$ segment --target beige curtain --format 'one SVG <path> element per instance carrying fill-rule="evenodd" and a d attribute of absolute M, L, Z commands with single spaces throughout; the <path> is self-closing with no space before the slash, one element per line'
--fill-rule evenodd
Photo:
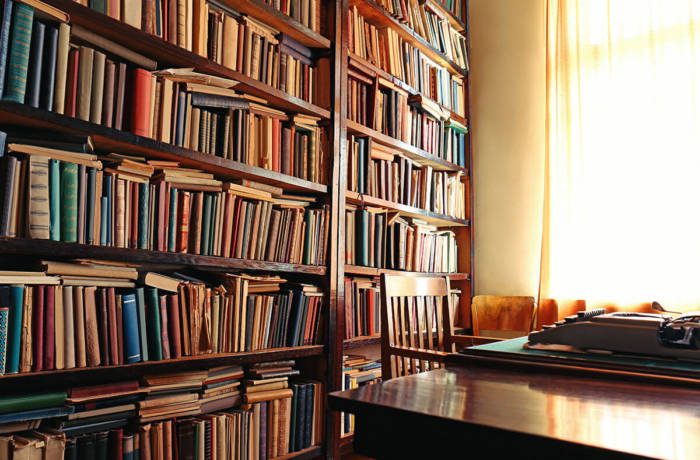
<path fill-rule="evenodd" d="M 547 153 L 540 299 L 586 299 L 589 305 L 603 302 L 626 306 L 657 300 L 669 306 L 688 308 L 700 306 L 700 0 L 547 0 Z"/>

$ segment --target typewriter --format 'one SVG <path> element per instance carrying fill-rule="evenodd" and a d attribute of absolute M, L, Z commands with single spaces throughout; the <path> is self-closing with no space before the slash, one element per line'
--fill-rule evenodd
<path fill-rule="evenodd" d="M 525 347 L 532 349 L 611 354 L 631 355 L 647 357 L 656 357 L 689 361 L 700 361 L 700 312 L 687 313 L 676 316 L 672 315 L 655 302 L 653 307 L 661 313 L 643 313 L 625 312 L 605 313 L 604 309 L 582 311 L 552 325 L 543 326 L 543 330 L 530 333 Z"/>

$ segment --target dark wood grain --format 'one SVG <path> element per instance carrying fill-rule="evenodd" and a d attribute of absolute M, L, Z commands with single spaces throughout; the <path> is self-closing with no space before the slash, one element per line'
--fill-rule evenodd
<path fill-rule="evenodd" d="M 46 240 L 11 238 L 2 237 L 0 241 L 0 254 L 11 254 L 35 256 L 47 259 L 58 258 L 89 258 L 148 264 L 164 264 L 178 266 L 189 266 L 197 268 L 225 270 L 269 271 L 314 275 L 323 275 L 327 272 L 325 266 L 308 265 L 240 259 L 177 253 L 89 245 Z"/>
<path fill-rule="evenodd" d="M 697 458 L 697 434 L 700 429 L 700 390 L 693 389 L 533 372 L 519 372 L 471 366 L 444 369 L 396 379 L 376 385 L 370 385 L 354 390 L 329 394 L 329 403 L 333 409 L 357 414 L 355 446 L 366 450 L 362 453 L 381 456 L 389 452 L 400 455 L 410 448 L 416 456 L 432 449 L 432 455 L 460 452 L 473 441 L 488 447 L 489 458 L 502 458 L 507 455 L 516 458 Z M 406 439 L 415 439 L 425 427 L 430 427 L 431 439 L 430 443 L 407 443 Z"/>
<path fill-rule="evenodd" d="M 397 203 L 367 195 L 360 194 L 356 192 L 346 191 L 346 198 L 347 202 L 359 205 L 367 205 L 397 211 L 404 216 L 418 218 L 432 224 L 443 227 L 447 227 L 468 226 L 470 221 L 458 218 Z"/>
<path fill-rule="evenodd" d="M 34 128 L 38 127 L 70 133 L 91 136 L 96 149 L 106 152 L 112 151 L 180 162 L 184 165 L 198 168 L 218 175 L 223 178 L 245 178 L 297 191 L 318 194 L 327 192 L 328 186 L 262 168 L 183 148 L 137 135 L 126 131 L 122 131 L 26 105 L 7 101 L 0 101 L 0 123 Z"/>
<path fill-rule="evenodd" d="M 381 341 L 381 337 L 378 335 L 374 336 L 364 336 L 354 337 L 349 339 L 345 339 L 343 345 L 344 350 L 364 347 L 369 346 L 379 345 Z"/>
<path fill-rule="evenodd" d="M 375 141 L 387 146 L 397 149 L 408 157 L 423 165 L 428 165 L 432 167 L 436 170 L 455 171 L 467 172 L 466 169 L 440 158 L 414 146 L 393 138 L 354 121 L 347 119 L 347 130 L 351 133 L 360 136 L 370 137 Z"/>
<path fill-rule="evenodd" d="M 289 16 L 259 0 L 223 0 L 222 3 L 229 6 L 238 12 L 246 14 L 259 20 L 279 31 L 288 35 L 302 44 L 310 48 L 329 49 L 331 44 L 329 39 L 303 25 Z"/>
<path fill-rule="evenodd" d="M 309 114 L 326 119 L 330 118 L 329 110 L 292 96 L 278 89 L 249 77 L 243 73 L 232 70 L 187 50 L 144 32 L 127 24 L 92 10 L 71 0 L 45 0 L 50 4 L 70 14 L 71 23 L 76 24 L 101 35 L 132 50 L 157 61 L 160 68 L 176 67 L 193 68 L 197 71 L 235 80 L 239 82 L 236 88 L 255 96 L 262 97 L 273 105 L 284 110 Z"/>

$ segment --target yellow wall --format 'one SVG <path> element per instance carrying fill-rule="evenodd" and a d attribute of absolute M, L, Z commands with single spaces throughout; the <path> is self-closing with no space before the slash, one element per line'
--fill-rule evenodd
<path fill-rule="evenodd" d="M 537 295 L 541 232 L 545 136 L 546 61 L 545 56 L 545 0 L 469 0 L 469 19 L 471 38 L 472 117 L 473 154 L 475 206 L 474 213 L 475 249 L 475 293 L 499 295 Z"/>

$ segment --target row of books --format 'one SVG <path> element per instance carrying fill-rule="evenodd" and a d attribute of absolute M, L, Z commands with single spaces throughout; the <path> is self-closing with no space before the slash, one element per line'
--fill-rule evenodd
<path fill-rule="evenodd" d="M 211 275 L 207 282 L 189 275 L 139 272 L 132 268 L 92 261 L 64 262 L 41 261 L 42 272 L 8 271 L 2 275 L 0 287 L 0 327 L 5 332 L 0 338 L 0 374 L 128 364 L 144 361 L 155 361 L 218 353 L 243 352 L 320 343 L 323 335 L 324 302 L 322 292 L 313 285 L 287 283 L 277 276 Z"/>
<path fill-rule="evenodd" d="M 206 57 L 224 66 L 283 91 L 290 95 L 308 102 L 324 101 L 328 98 L 316 94 L 321 88 L 318 84 L 318 79 L 321 74 L 310 49 L 290 37 L 255 19 L 244 15 L 219 2 L 207 1 L 208 25 L 205 31 Z"/>
<path fill-rule="evenodd" d="M 138 102 L 138 111 L 147 115 L 142 122 L 134 126 L 134 133 L 179 146 L 316 182 L 325 182 L 327 165 L 318 118 L 300 114 L 289 116 L 285 113 L 266 106 L 263 99 L 237 93 L 233 88 L 236 81 L 213 77 L 186 69 L 167 69 L 145 77 L 138 87 L 142 94 Z"/>
<path fill-rule="evenodd" d="M 378 2 L 390 14 L 407 25 L 436 49 L 454 62 L 460 67 L 466 70 L 469 68 L 467 50 L 466 37 L 453 27 L 442 11 L 430 2 L 419 2 L 419 0 L 379 0 Z M 460 3 L 456 0 L 455 3 Z"/>
<path fill-rule="evenodd" d="M 463 219 L 466 215 L 465 200 L 465 185 L 462 181 L 463 174 L 459 172 L 434 171 L 432 167 L 421 165 L 390 148 L 364 137 L 356 137 L 351 135 L 348 140 L 347 186 L 349 190 L 393 202 Z"/>
<path fill-rule="evenodd" d="M 319 0 L 263 0 L 264 3 L 269 5 L 296 20 L 306 27 L 317 33 L 321 33 L 321 22 L 322 2 Z"/>
<path fill-rule="evenodd" d="M 408 271 L 452 273 L 457 272 L 457 244 L 454 232 L 447 230 L 441 230 L 418 219 L 406 219 L 382 209 L 369 207 L 359 208 L 348 206 L 346 210 L 346 264 Z"/>
<path fill-rule="evenodd" d="M 343 367 L 341 384 L 343 390 L 358 388 L 362 386 L 381 382 L 381 363 L 377 360 L 370 359 L 363 355 L 343 355 Z M 349 413 L 341 413 L 341 435 L 349 435 L 354 433 L 355 419 L 353 415 Z"/>
<path fill-rule="evenodd" d="M 369 336 L 377 336 L 381 334 L 381 317 L 380 312 L 381 302 L 379 286 L 377 281 L 371 278 L 359 277 L 346 277 L 344 281 L 345 289 L 345 338 L 348 339 L 356 337 Z"/>
<path fill-rule="evenodd" d="M 0 58 L 0 93 L 2 99 L 26 104 L 117 129 L 129 130 L 139 135 L 316 182 L 325 182 L 327 165 L 317 118 L 301 115 L 289 116 L 282 112 L 266 107 L 264 99 L 239 94 L 234 89 L 235 81 L 202 74 L 186 69 L 173 69 L 156 72 L 157 63 L 78 26 L 71 27 L 57 11 L 54 17 L 21 2 L 9 1 L 4 8 L 12 13 L 3 17 L 1 37 L 8 36 L 11 40 L 0 47 L 8 52 L 6 58 Z"/>
<path fill-rule="evenodd" d="M 2 214 L 0 218 L 0 235 L 14 237 L 24 237 L 126 248 L 132 248 L 316 265 L 324 264 L 328 225 L 328 207 L 314 205 L 314 199 L 284 195 L 281 189 L 245 181 L 255 187 L 223 182 L 202 171 L 180 167 L 177 162 L 157 161 L 111 154 L 99 160 L 98 156 L 34 145 L 9 143 L 3 169 Z"/>
<path fill-rule="evenodd" d="M 0 457 L 10 459 L 38 458 L 46 460 L 81 459 L 146 459 L 191 458 L 195 459 L 272 458 L 289 454 L 322 443 L 323 385 L 316 381 L 289 377 L 298 374 L 293 361 L 257 363 L 245 371 L 239 366 L 225 366 L 202 371 L 192 371 L 146 376 L 140 381 L 125 381 L 70 388 L 66 391 L 3 396 L 0 401 Z"/>
<path fill-rule="evenodd" d="M 349 49 L 351 53 L 376 66 L 399 80 L 409 87 L 412 92 L 416 92 L 428 97 L 459 115 L 464 116 L 465 112 L 464 95 L 464 79 L 460 76 L 454 75 L 430 58 L 409 42 L 402 39 L 397 31 L 391 28 L 375 26 L 357 11 L 357 7 L 353 6 L 348 16 L 350 36 L 349 41 Z"/>

